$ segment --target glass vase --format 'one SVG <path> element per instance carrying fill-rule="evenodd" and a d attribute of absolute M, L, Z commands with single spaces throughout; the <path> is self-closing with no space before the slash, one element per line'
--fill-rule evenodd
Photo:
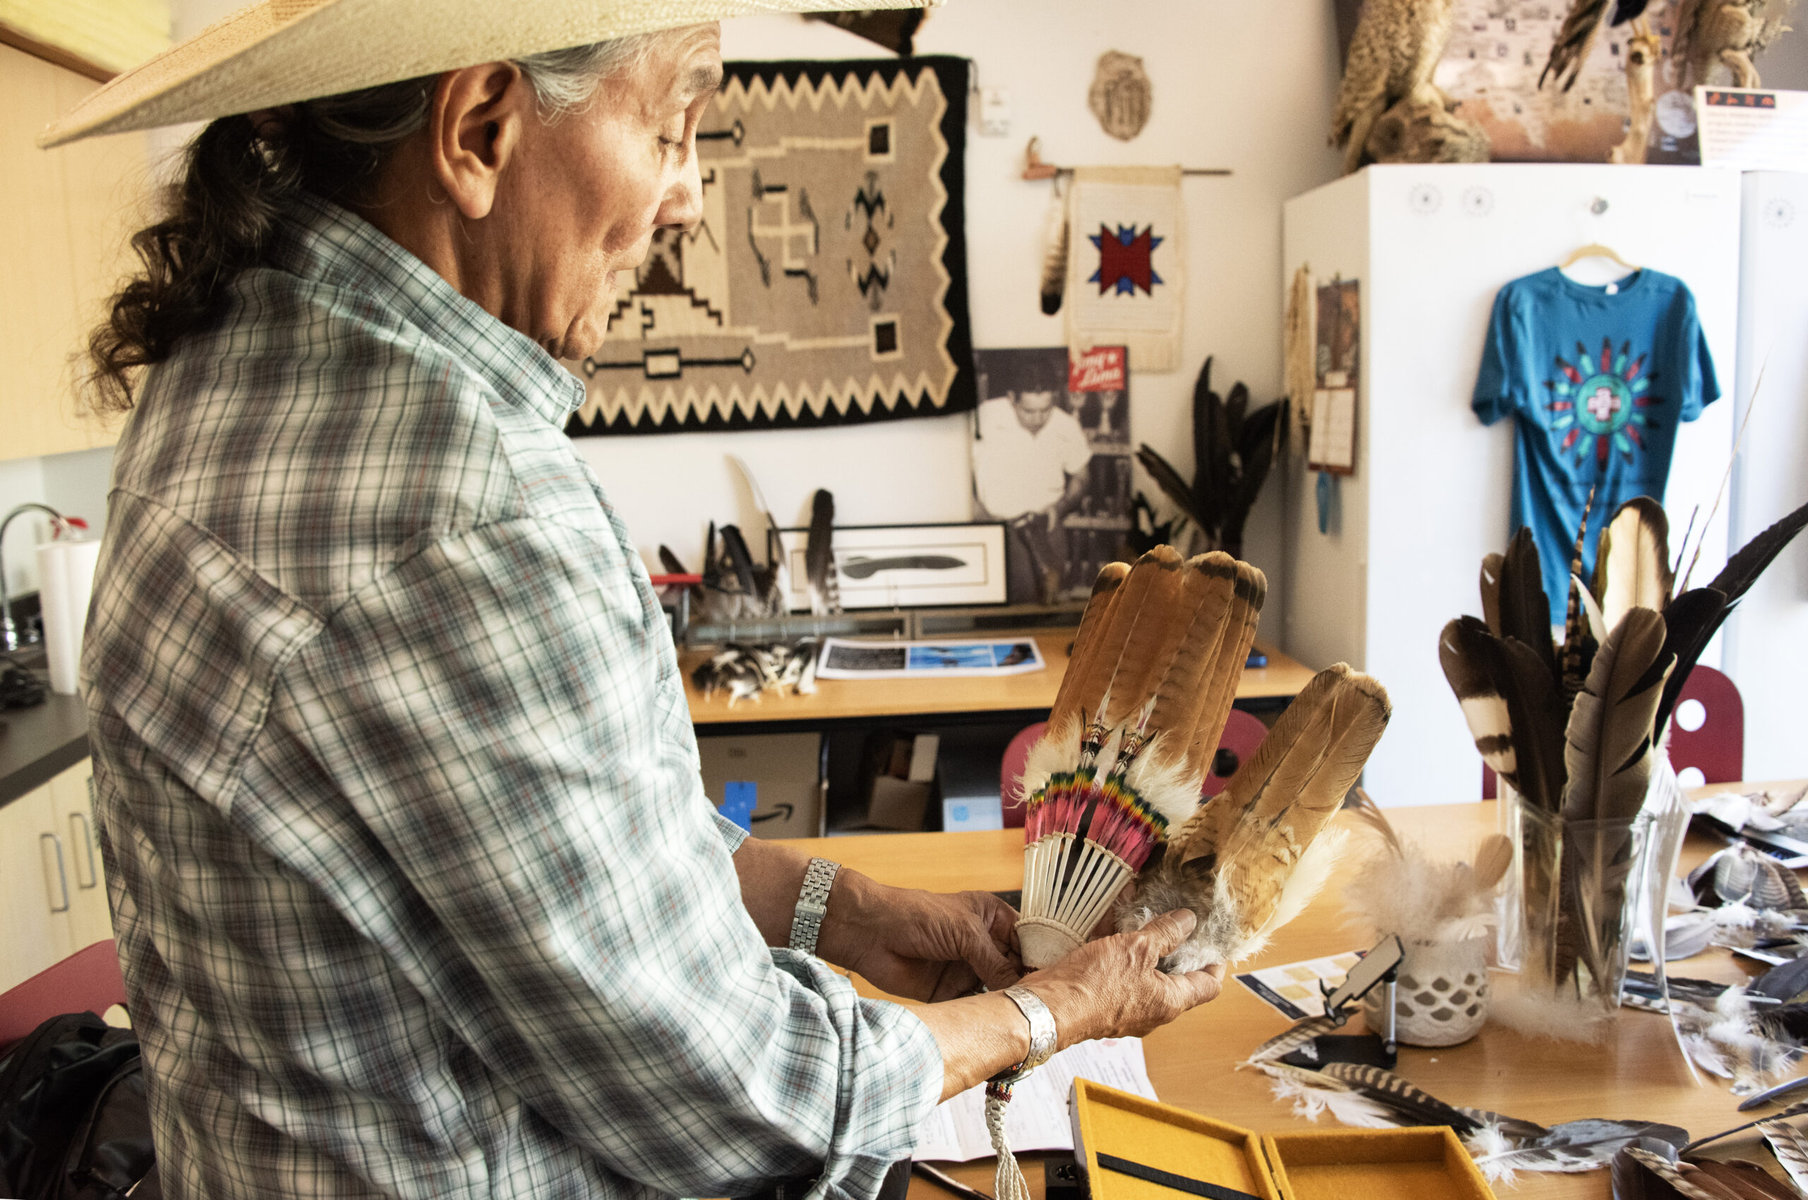
<path fill-rule="evenodd" d="M 1661 968 L 1667 892 L 1686 830 L 1687 814 L 1668 754 L 1658 749 L 1644 805 L 1635 817 L 1607 820 L 1571 821 L 1525 802 L 1509 786 L 1500 788 L 1499 825 L 1513 846 L 1514 859 L 1499 901 L 1500 920 L 1495 947 L 1496 965 L 1515 970 L 1559 994 L 1608 1011 L 1619 1006 L 1634 929 L 1648 941 Z"/>

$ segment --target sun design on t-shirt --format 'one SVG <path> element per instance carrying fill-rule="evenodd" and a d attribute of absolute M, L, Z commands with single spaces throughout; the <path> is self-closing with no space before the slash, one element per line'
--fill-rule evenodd
<path fill-rule="evenodd" d="M 1605 468 L 1614 449 L 1618 449 L 1629 463 L 1644 446 L 1645 432 L 1654 424 L 1652 416 L 1644 410 L 1660 401 L 1648 391 L 1655 376 L 1643 373 L 1647 354 L 1631 359 L 1629 342 L 1624 342 L 1616 355 L 1610 340 L 1604 338 L 1597 358 L 1579 341 L 1574 365 L 1560 355 L 1554 357 L 1561 378 L 1545 381 L 1551 392 L 1552 431 L 1562 435 L 1560 452 L 1574 451 L 1576 461 L 1581 464 L 1592 449 L 1597 468 Z"/>

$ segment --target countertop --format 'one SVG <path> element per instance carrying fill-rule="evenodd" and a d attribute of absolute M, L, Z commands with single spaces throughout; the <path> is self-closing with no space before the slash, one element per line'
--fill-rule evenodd
<path fill-rule="evenodd" d="M 0 807 L 42 785 L 89 755 L 86 707 L 79 696 L 50 693 L 42 705 L 0 712 Z"/>

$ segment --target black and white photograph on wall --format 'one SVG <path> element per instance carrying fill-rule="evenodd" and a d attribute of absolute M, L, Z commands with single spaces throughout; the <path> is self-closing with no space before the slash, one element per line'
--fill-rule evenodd
<path fill-rule="evenodd" d="M 974 353 L 981 400 L 975 415 L 972 451 L 975 520 L 1005 522 L 1008 600 L 1015 604 L 1048 604 L 1085 598 L 1100 567 L 1123 556 L 1130 519 L 1131 454 L 1127 353 L 1123 347 L 1095 347 L 1075 357 L 1062 347 L 981 350 Z"/>

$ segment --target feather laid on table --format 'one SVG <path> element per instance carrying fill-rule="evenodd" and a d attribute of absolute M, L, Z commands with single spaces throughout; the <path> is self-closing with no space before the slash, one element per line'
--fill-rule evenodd
<path fill-rule="evenodd" d="M 1767 1116 L 1722 1130 L 1716 1133 L 1695 1139 L 1683 1147 L 1680 1153 L 1687 1154 L 1703 1146 L 1772 1121 L 1781 1121 L 1808 1113 L 1808 1102 L 1801 1102 Z"/>
<path fill-rule="evenodd" d="M 832 493 L 825 489 L 818 489 L 813 495 L 812 512 L 805 552 L 807 588 L 810 612 L 815 616 L 840 612 L 838 577 L 833 558 L 833 537 L 834 505 Z"/>
<path fill-rule="evenodd" d="M 1556 1125 L 1538 1135 L 1517 1139 L 1506 1137 L 1497 1127 L 1485 1126 L 1466 1141 L 1476 1163 L 1490 1182 L 1511 1186 L 1520 1172 L 1553 1173 L 1577 1173 L 1606 1167 L 1622 1148 L 1648 1138 L 1678 1149 L 1689 1138 L 1686 1131 L 1676 1126 L 1637 1121 L 1582 1119 Z"/>
<path fill-rule="evenodd" d="M 1600 604 L 1605 627 L 1614 629 L 1625 612 L 1636 606 L 1662 613 L 1669 603 L 1675 582 L 1669 562 L 1667 517 L 1660 505 L 1648 496 L 1639 496 L 1625 502 L 1603 528 L 1599 538 L 1592 592 Z"/>
<path fill-rule="evenodd" d="M 1259 950 L 1271 932 L 1295 916 L 1324 882 L 1337 846 L 1320 835 L 1340 806 L 1386 726 L 1392 708 L 1379 682 L 1340 663 L 1322 671 L 1302 690 L 1226 788 L 1175 833 L 1160 862 L 1139 883 L 1136 896 L 1120 920 L 1120 927 L 1137 927 L 1175 907 L 1191 907 L 1201 918 L 1191 937 L 1169 957 L 1173 970 L 1194 970 L 1218 962 L 1235 962 Z"/>
<path fill-rule="evenodd" d="M 1018 928 L 1025 962 L 1033 968 L 1048 965 L 1082 943 L 1109 912 L 1123 889 L 1173 827 L 1196 812 L 1205 774 L 1232 702 L 1267 587 L 1262 572 L 1219 551 L 1185 560 L 1170 547 L 1160 545 L 1129 567 L 1113 563 L 1100 571 L 1043 736 L 1030 750 L 1020 785 L 1027 799 L 1024 904 Z"/>
<path fill-rule="evenodd" d="M 1327 1014 L 1300 1019 L 1282 1033 L 1264 1042 L 1234 1069 L 1240 1070 L 1246 1066 L 1256 1066 L 1283 1058 L 1289 1053 L 1322 1035 L 1342 1027 L 1343 1021 L 1339 1016 Z"/>
<path fill-rule="evenodd" d="M 1808 1139 L 1799 1130 L 1783 1121 L 1768 1121 L 1760 1126 L 1760 1130 L 1789 1177 L 1804 1194 L 1808 1194 Z"/>
<path fill-rule="evenodd" d="M 1694 1165 L 1671 1159 L 1654 1149 L 1636 1145 L 1629 1145 L 1617 1153 L 1612 1163 L 1612 1187 L 1615 1200 L 1670 1200 L 1673 1196 L 1686 1200 L 1727 1200 L 1727 1193 L 1710 1182 L 1692 1178 L 1700 1173 Z"/>

